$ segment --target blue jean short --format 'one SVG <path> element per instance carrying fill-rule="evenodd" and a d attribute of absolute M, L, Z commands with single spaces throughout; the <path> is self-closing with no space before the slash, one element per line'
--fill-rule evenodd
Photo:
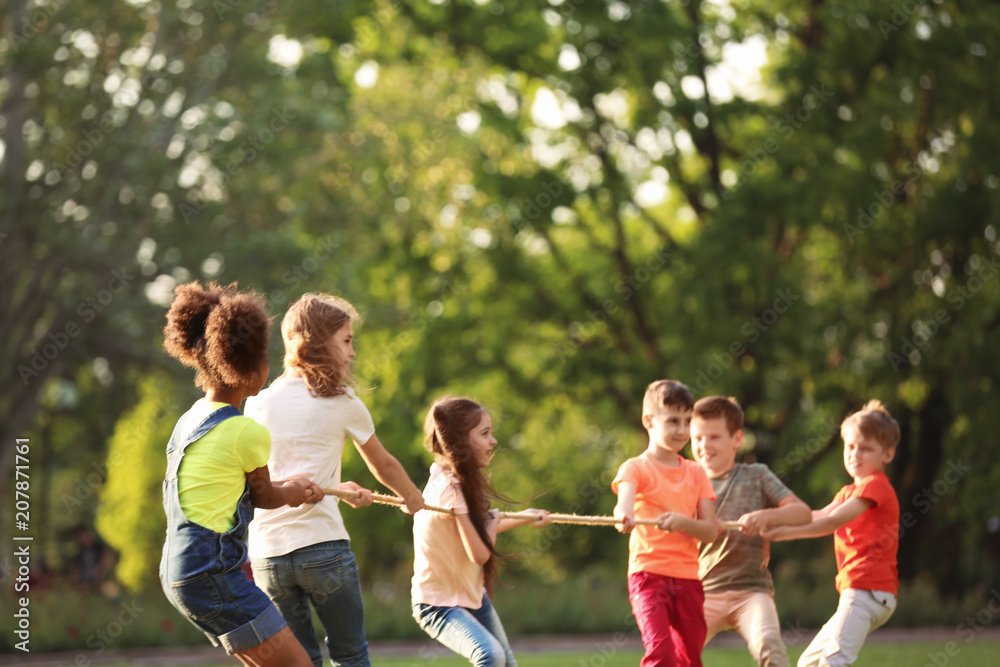
<path fill-rule="evenodd" d="M 230 655 L 253 648 L 278 633 L 287 624 L 280 613 L 268 597 L 247 578 L 241 569 L 234 572 L 209 574 L 202 573 L 188 579 L 170 583 L 163 586 L 169 601 L 197 627 L 205 634 L 213 645 L 222 647 Z"/>

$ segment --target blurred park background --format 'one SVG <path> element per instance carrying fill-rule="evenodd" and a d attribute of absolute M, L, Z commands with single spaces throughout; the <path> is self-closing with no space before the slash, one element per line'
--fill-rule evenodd
<path fill-rule="evenodd" d="M 275 320 L 305 290 L 346 296 L 363 314 L 354 373 L 382 440 L 421 485 L 430 461 L 419 440 L 424 411 L 442 393 L 470 394 L 491 409 L 501 445 L 491 467 L 499 491 L 555 511 L 609 515 L 615 501 L 608 485 L 621 462 L 646 447 L 639 417 L 644 387 L 655 378 L 679 378 L 698 395 L 735 395 L 747 413 L 744 460 L 767 463 L 812 507 L 823 507 L 845 482 L 838 423 L 869 398 L 881 398 L 902 425 L 902 441 L 889 472 L 901 501 L 900 606 L 889 625 L 954 627 L 957 641 L 993 621 L 1000 571 L 1000 400 L 1000 5 L 982 0 L 708 0 L 487 0 L 284 2 L 253 0 L 6 0 L 0 19 L 0 454 L 2 607 L 14 608 L 15 439 L 29 438 L 32 651 L 206 642 L 163 601 L 156 575 L 164 525 L 160 496 L 165 444 L 176 419 L 197 396 L 190 372 L 163 354 L 161 330 L 174 285 L 191 280 L 233 282 L 265 293 Z M 506 564 L 497 602 L 510 634 L 634 631 L 625 590 L 626 538 L 607 528 L 553 526 L 504 534 L 500 549 L 522 555 Z M 409 614 L 410 520 L 391 509 L 344 510 L 365 585 L 369 638 L 420 636 Z M 772 548 L 778 607 L 788 632 L 820 625 L 836 605 L 831 539 Z M 346 459 L 346 478 L 376 484 L 354 451 Z M 12 619 L 4 613 L 0 649 L 13 652 Z M 271 373 L 280 374 L 281 340 L 274 327 Z"/>

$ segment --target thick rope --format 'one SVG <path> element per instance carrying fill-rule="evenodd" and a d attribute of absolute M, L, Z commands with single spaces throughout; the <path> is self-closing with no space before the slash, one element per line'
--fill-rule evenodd
<path fill-rule="evenodd" d="M 395 496 L 390 496 L 372 492 L 373 503 L 391 506 L 399 508 L 405 505 L 403 500 Z M 324 494 L 338 497 L 343 499 L 356 500 L 361 497 L 361 493 L 356 491 L 336 489 L 323 489 Z M 453 510 L 429 505 L 425 505 L 425 509 L 432 511 L 450 515 L 454 515 Z"/>
<path fill-rule="evenodd" d="M 618 526 L 623 521 L 613 517 L 599 516 L 584 516 L 572 514 L 563 514 L 549 513 L 550 523 L 577 525 Z M 406 503 L 400 498 L 372 492 L 372 496 L 374 504 L 381 504 L 400 508 Z M 532 512 L 499 512 L 500 518 L 531 521 L 536 521 L 541 519 Z M 340 489 L 323 489 L 325 494 L 344 499 L 353 500 L 360 499 L 360 492 Z M 450 515 L 455 515 L 451 509 L 425 505 L 425 509 L 432 511 Z M 727 521 L 722 523 L 727 530 L 738 530 L 740 526 L 739 521 Z M 659 526 L 659 522 L 655 520 L 638 519 L 633 522 L 637 525 L 646 525 Z"/>

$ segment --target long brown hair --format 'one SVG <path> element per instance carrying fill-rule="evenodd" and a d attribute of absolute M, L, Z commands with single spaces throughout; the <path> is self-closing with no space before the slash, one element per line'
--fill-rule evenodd
<path fill-rule="evenodd" d="M 484 565 L 484 583 L 488 592 L 492 594 L 492 585 L 497 576 L 496 557 L 504 557 L 496 551 L 486 532 L 486 521 L 491 501 L 500 497 L 493 488 L 489 479 L 478 466 L 469 444 L 469 436 L 487 411 L 475 401 L 466 398 L 446 397 L 436 401 L 429 410 L 424 424 L 424 443 L 426 448 L 434 454 L 439 463 L 450 469 L 459 480 L 461 490 L 468 506 L 470 518 L 478 534 L 491 553 L 489 560 Z"/>
<path fill-rule="evenodd" d="M 223 287 L 211 282 L 203 288 L 197 281 L 176 286 L 174 299 L 167 314 L 167 323 L 164 329 L 164 349 L 184 365 L 196 369 L 195 385 L 201 388 L 234 388 L 247 384 L 267 362 L 270 321 L 263 296 L 251 290 L 238 290 L 237 282 Z"/>
<path fill-rule="evenodd" d="M 306 293 L 290 306 L 281 324 L 281 332 L 285 348 L 284 365 L 286 371 L 293 370 L 303 377 L 311 395 L 319 397 L 335 396 L 345 394 L 352 381 L 349 371 L 344 373 L 342 361 L 331 344 L 331 338 L 343 325 L 361 321 L 357 311 L 349 302 L 342 298 L 326 294 Z"/>

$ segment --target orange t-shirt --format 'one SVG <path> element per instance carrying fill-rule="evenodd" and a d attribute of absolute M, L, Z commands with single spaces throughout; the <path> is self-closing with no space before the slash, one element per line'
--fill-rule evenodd
<path fill-rule="evenodd" d="M 899 506 L 896 494 L 885 473 L 881 471 L 865 477 L 859 484 L 851 484 L 844 487 L 835 496 L 834 501 L 845 502 L 853 498 L 863 498 L 872 502 L 872 506 L 855 519 L 836 530 L 834 534 L 834 542 L 838 573 L 836 579 L 836 587 L 838 592 L 848 589 L 884 591 L 896 595 L 898 588 L 897 557 L 899 530 Z"/>
<path fill-rule="evenodd" d="M 702 499 L 714 500 L 715 495 L 708 477 L 699 465 L 681 457 L 679 467 L 670 467 L 644 454 L 624 461 L 611 485 L 617 495 L 620 482 L 633 483 L 636 489 L 634 515 L 636 519 L 655 519 L 665 512 L 670 511 L 697 519 L 697 504 Z M 697 580 L 699 576 L 698 553 L 699 540 L 683 532 L 667 532 L 649 524 L 634 527 L 629 540 L 630 556 L 628 574 L 643 571 L 671 577 Z"/>

